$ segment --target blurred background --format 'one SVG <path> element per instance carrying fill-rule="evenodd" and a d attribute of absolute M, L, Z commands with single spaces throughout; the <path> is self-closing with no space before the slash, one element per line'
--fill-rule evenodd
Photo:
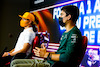
<path fill-rule="evenodd" d="M 19 34 L 22 30 L 22 29 L 19 25 L 19 23 L 20 19 L 18 15 L 21 14 L 21 16 L 24 12 L 29 11 L 30 7 L 30 0 L 1 0 L 0 7 L 0 53 L 7 45 L 8 49 L 9 50 L 10 50 L 14 47 L 17 40 L 17 38 Z"/>

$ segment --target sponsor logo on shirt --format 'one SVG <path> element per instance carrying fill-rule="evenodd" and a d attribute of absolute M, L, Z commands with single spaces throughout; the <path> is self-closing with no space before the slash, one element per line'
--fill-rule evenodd
<path fill-rule="evenodd" d="M 71 39 L 72 39 L 71 43 L 76 43 L 76 39 L 78 38 L 77 34 L 72 34 Z"/>

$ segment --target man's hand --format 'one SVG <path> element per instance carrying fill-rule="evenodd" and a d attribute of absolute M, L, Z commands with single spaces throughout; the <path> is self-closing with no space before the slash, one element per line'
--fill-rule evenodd
<path fill-rule="evenodd" d="M 35 49 L 33 49 L 33 50 L 35 54 L 35 56 L 41 57 L 45 57 L 44 58 L 48 56 L 48 52 L 47 54 L 46 49 L 44 45 L 43 44 L 42 48 L 35 47 Z"/>
<path fill-rule="evenodd" d="M 8 52 L 3 52 L 5 53 L 1 56 L 4 57 L 8 56 Z"/>
<path fill-rule="evenodd" d="M 42 45 L 41 48 L 35 47 L 35 49 L 33 49 L 33 50 L 35 54 L 35 56 L 46 58 L 48 57 L 49 52 L 46 52 L 46 49 L 44 45 Z M 52 53 L 51 54 L 51 60 L 58 61 L 59 61 L 60 54 L 55 54 L 54 52 Z"/>

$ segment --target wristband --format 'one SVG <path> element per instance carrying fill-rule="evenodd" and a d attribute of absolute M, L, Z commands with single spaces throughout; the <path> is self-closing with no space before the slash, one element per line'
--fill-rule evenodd
<path fill-rule="evenodd" d="M 47 60 L 51 60 L 51 57 L 49 52 L 47 59 Z"/>
<path fill-rule="evenodd" d="M 50 52 L 48 55 L 49 58 L 50 54 Z"/>
<path fill-rule="evenodd" d="M 8 51 L 8 56 L 10 56 L 10 53 Z"/>

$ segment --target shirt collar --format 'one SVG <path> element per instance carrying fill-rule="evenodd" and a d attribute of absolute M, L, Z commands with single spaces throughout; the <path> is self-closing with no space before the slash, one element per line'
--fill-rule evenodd
<path fill-rule="evenodd" d="M 31 27 L 28 28 L 23 30 L 26 31 L 33 30 L 33 28 Z"/>

